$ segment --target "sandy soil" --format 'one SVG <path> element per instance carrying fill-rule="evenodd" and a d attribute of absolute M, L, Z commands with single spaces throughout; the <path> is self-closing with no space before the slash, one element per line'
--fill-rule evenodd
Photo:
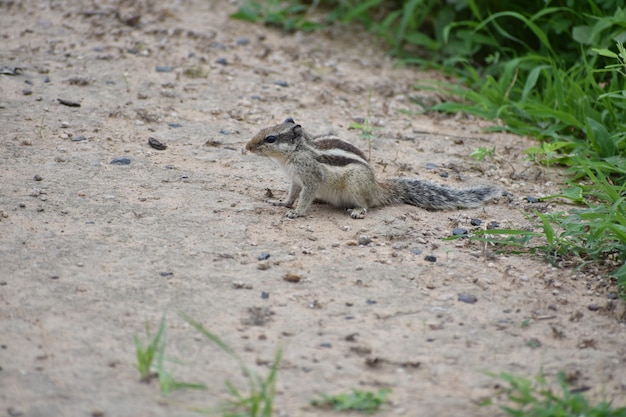
<path fill-rule="evenodd" d="M 556 210 L 552 204 L 530 204 L 523 198 L 557 193 L 566 177 L 556 170 L 547 171 L 524 160 L 523 150 L 532 145 L 529 139 L 483 132 L 484 123 L 469 118 L 422 115 L 412 100 L 437 100 L 437 95 L 411 88 L 418 82 L 442 76 L 396 66 L 366 33 L 341 27 L 321 33 L 287 35 L 261 26 L 227 19 L 237 5 L 223 1 L 107 1 L 103 2 L 0 0 L 0 252 L 0 416 L 195 416 L 190 407 L 213 407 L 228 397 L 223 381 L 243 382 L 235 363 L 206 341 L 175 313 L 183 310 L 224 339 L 261 374 L 265 374 L 278 346 L 286 349 L 278 378 L 277 416 L 332 415 L 308 405 L 317 393 L 389 387 L 393 390 L 380 415 L 434 416 L 447 415 L 481 416 L 502 415 L 496 407 L 480 408 L 481 401 L 501 398 L 501 381 L 484 374 L 506 372 L 531 378 L 543 372 L 550 379 L 563 370 L 573 387 L 587 389 L 587 396 L 626 406 L 626 332 L 623 303 L 611 299 L 615 291 L 598 272 L 554 268 L 539 257 L 502 255 L 477 242 L 444 240 L 456 226 L 474 230 L 494 221 L 503 227 L 531 227 L 527 210 Z M 268 205 L 268 193 L 283 199 L 288 182 L 272 161 L 242 152 L 246 141 L 261 128 L 290 116 L 314 133 L 333 131 L 366 150 L 369 144 L 349 124 L 367 117 L 375 126 L 371 160 L 381 176 L 419 176 L 457 187 L 486 182 L 503 186 L 513 195 L 479 209 L 434 213 L 403 205 L 372 210 L 364 220 L 352 220 L 344 211 L 316 203 L 305 218 L 288 220 L 284 208 Z M 208 391 L 181 390 L 163 398 L 155 381 L 141 384 L 135 365 L 133 335 L 143 336 L 146 322 L 155 330 L 163 314 L 167 315 L 167 353 L 182 362 L 169 367 L 178 380 L 206 382 Z M 478 146 L 496 147 L 497 158 L 478 163 L 468 156 Z M 147 144 L 151 136 L 168 145 L 159 151 Z M 458 300 L 460 293 L 478 298 L 472 305 Z M 299 283 L 284 280 L 286 274 L 300 277 Z M 470 226 L 470 219 L 481 219 L 482 226 Z M 110 163 L 126 157 L 128 165 Z"/>

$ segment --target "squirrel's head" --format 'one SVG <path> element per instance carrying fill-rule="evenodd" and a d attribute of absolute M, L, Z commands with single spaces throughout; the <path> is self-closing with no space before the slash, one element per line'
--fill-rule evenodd
<path fill-rule="evenodd" d="M 302 127 L 298 124 L 297 125 L 291 117 L 285 120 L 282 124 L 277 125 L 263 129 L 252 138 L 246 145 L 246 150 L 259 155 L 283 159 L 295 149 L 302 141 L 304 136 Z"/>

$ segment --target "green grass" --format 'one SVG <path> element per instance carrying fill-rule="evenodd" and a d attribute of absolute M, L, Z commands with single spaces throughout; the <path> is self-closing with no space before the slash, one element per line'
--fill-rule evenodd
<path fill-rule="evenodd" d="M 505 389 L 507 399 L 509 404 L 501 406 L 502 410 L 508 415 L 516 417 L 626 417 L 626 408 L 613 408 L 610 403 L 602 402 L 593 406 L 578 392 L 569 388 L 564 374 L 560 372 L 557 378 L 558 391 L 551 389 L 544 377 L 539 377 L 534 381 L 504 373 L 497 377 L 507 382 L 509 386 Z M 490 401 L 483 405 L 491 405 Z"/>
<path fill-rule="evenodd" d="M 357 411 L 369 414 L 376 412 L 386 402 L 386 398 L 390 391 L 389 389 L 381 389 L 376 392 L 368 391 L 354 390 L 350 392 L 336 395 L 319 394 L 321 398 L 318 400 L 314 400 L 310 403 L 316 407 L 325 408 L 331 408 L 337 411 Z"/>
<path fill-rule="evenodd" d="M 146 337 L 151 340 L 146 344 L 142 343 L 136 335 L 134 338 L 137 366 L 140 373 L 140 381 L 148 383 L 154 378 L 158 378 L 160 390 L 165 396 L 174 390 L 186 388 L 197 389 L 206 389 L 205 384 L 192 383 L 177 381 L 172 375 L 165 365 L 166 361 L 165 353 L 166 341 L 166 320 L 164 316 L 161 320 L 157 333 L 152 336 L 148 324 L 146 324 Z M 178 361 L 168 358 L 167 361 L 179 363 Z"/>
<path fill-rule="evenodd" d="M 261 376 L 252 370 L 238 354 L 227 344 L 215 334 L 206 329 L 203 325 L 181 312 L 180 316 L 199 332 L 203 336 L 237 362 L 240 369 L 247 381 L 247 390 L 244 391 L 239 389 L 230 381 L 225 381 L 226 386 L 232 398 L 222 407 L 222 415 L 225 417 L 272 417 L 274 407 L 276 391 L 276 382 L 279 368 L 282 358 L 283 349 L 278 349 L 274 358 L 270 371 L 266 377 Z"/>
<path fill-rule="evenodd" d="M 146 335 L 150 340 L 145 346 L 136 335 L 134 341 L 137 365 L 136 365 L 140 375 L 141 382 L 148 382 L 158 375 L 153 370 L 154 363 L 158 352 L 164 344 L 163 338 L 165 330 L 165 317 L 163 317 L 161 321 L 157 333 L 152 336 L 147 322 L 145 327 Z"/>
<path fill-rule="evenodd" d="M 430 107 L 431 112 L 463 112 L 496 122 L 489 131 L 504 131 L 536 138 L 538 143 L 526 151 L 527 158 L 538 164 L 567 167 L 571 175 L 570 182 L 560 197 L 577 206 L 576 210 L 536 215 L 537 232 L 507 231 L 509 241 L 545 254 L 547 259 L 557 257 L 582 260 L 581 266 L 594 261 L 617 278 L 620 293 L 626 300 L 626 236 L 624 232 L 623 211 L 626 177 L 626 49 L 626 5 L 624 0 L 573 1 L 557 0 L 523 0 L 515 2 L 499 2 L 492 0 L 467 0 L 455 2 L 443 2 L 435 0 L 329 0 L 307 3 L 297 0 L 282 2 L 278 0 L 262 1 L 246 0 L 235 17 L 261 22 L 288 30 L 314 29 L 323 25 L 359 22 L 388 45 L 390 53 L 405 63 L 437 68 L 457 76 L 457 84 L 434 83 L 415 85 L 419 89 L 433 89 L 455 99 Z M 479 149 L 471 155 L 478 159 L 493 156 L 489 149 Z M 308 24 L 314 15 L 315 24 Z"/>

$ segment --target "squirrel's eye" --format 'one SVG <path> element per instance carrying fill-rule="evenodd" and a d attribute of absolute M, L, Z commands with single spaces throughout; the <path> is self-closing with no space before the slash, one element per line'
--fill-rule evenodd
<path fill-rule="evenodd" d="M 267 143 L 274 143 L 276 141 L 277 137 L 273 135 L 268 135 L 270 136 L 265 137 L 264 141 Z"/>

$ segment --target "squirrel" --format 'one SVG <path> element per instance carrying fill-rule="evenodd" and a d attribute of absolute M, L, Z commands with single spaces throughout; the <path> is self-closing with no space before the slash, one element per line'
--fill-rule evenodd
<path fill-rule="evenodd" d="M 495 186 L 485 185 L 460 190 L 418 179 L 394 178 L 379 181 L 363 152 L 353 145 L 336 137 L 328 136 L 313 137 L 290 117 L 280 124 L 262 129 L 246 145 L 246 150 L 258 155 L 270 157 L 279 163 L 291 180 L 287 201 L 273 204 L 293 209 L 287 212 L 287 217 L 293 219 L 304 215 L 316 197 L 334 206 L 348 208 L 352 218 L 359 219 L 364 218 L 369 208 L 402 203 L 410 204 L 429 210 L 439 210 L 478 207 L 488 200 L 501 195 L 501 189 Z"/>

